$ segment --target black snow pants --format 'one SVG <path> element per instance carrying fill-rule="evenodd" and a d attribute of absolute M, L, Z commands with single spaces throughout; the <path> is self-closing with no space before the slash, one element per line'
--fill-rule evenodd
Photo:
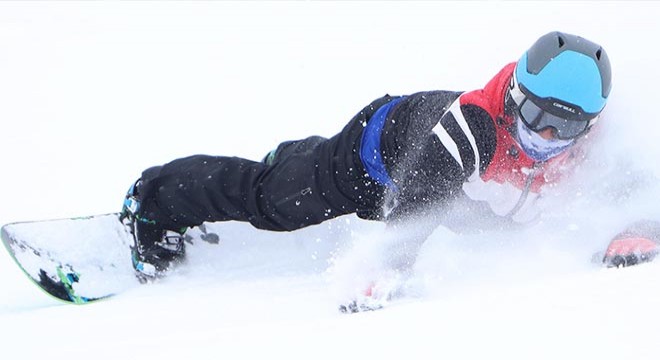
<path fill-rule="evenodd" d="M 374 101 L 357 114 L 340 133 L 329 139 L 316 136 L 296 141 L 290 141 L 280 144 L 274 154 L 260 162 L 234 157 L 198 155 L 178 159 L 164 165 L 144 170 L 138 193 L 141 205 L 138 213 L 141 217 L 155 221 L 163 227 L 171 230 L 200 225 L 204 222 L 228 221 L 232 220 L 249 222 L 257 228 L 278 231 L 289 231 L 315 224 L 345 214 L 356 213 L 362 218 L 379 219 L 382 200 L 385 189 L 368 176 L 360 158 L 360 143 L 364 127 L 377 109 L 392 99 L 388 95 Z"/>

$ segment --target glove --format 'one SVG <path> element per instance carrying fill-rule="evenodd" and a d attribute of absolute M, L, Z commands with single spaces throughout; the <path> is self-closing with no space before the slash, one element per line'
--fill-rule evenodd
<path fill-rule="evenodd" d="M 343 313 L 354 313 L 381 309 L 387 305 L 392 301 L 406 296 L 407 284 L 410 274 L 393 271 L 388 273 L 379 280 L 371 282 L 363 291 L 348 302 L 340 305 L 338 310 Z"/>
<path fill-rule="evenodd" d="M 624 267 L 652 261 L 660 251 L 660 222 L 644 220 L 634 223 L 630 225 L 623 231 L 615 236 L 608 246 L 602 261 L 605 266 L 610 267 Z"/>

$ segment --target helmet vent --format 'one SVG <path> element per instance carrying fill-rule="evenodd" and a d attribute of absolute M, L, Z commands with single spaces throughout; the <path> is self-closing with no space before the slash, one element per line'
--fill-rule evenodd
<path fill-rule="evenodd" d="M 559 46 L 560 48 L 564 46 L 565 42 L 564 39 L 560 36 L 558 36 L 558 40 Z"/>
<path fill-rule="evenodd" d="M 596 53 L 596 56 L 599 61 L 601 58 L 602 52 L 602 48 L 599 48 Z"/>

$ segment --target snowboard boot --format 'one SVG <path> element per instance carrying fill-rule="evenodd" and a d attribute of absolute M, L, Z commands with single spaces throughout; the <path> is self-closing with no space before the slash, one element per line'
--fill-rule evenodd
<path fill-rule="evenodd" d="M 175 231 L 163 228 L 155 221 L 141 217 L 139 213 L 140 203 L 139 195 L 140 179 L 129 190 L 125 199 L 120 219 L 127 228 L 132 236 L 134 242 L 130 245 L 133 266 L 140 281 L 145 282 L 161 277 L 175 265 L 183 261 L 185 254 L 185 247 L 184 238 L 185 228 Z"/>

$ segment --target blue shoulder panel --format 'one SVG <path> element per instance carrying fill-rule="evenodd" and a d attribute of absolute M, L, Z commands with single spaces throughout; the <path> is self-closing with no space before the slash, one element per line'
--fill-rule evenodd
<path fill-rule="evenodd" d="M 381 154 L 381 134 L 388 114 L 393 107 L 406 97 L 396 97 L 386 104 L 381 106 L 374 114 L 368 122 L 362 134 L 360 156 L 361 160 L 368 174 L 379 183 L 386 186 L 397 192 L 397 188 L 388 173 L 383 162 Z"/>

